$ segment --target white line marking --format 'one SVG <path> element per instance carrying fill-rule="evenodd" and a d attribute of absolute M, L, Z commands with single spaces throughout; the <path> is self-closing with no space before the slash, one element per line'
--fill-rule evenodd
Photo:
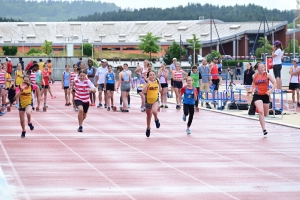
<path fill-rule="evenodd" d="M 8 161 L 11 168 L 15 177 L 16 178 L 19 185 L 20 185 L 23 192 L 25 196 L 26 200 L 30 200 L 30 198 L 20 178 L 10 158 L 1 140 L 0 139 L 0 143 L 3 153 L 4 151 L 5 156 Z"/>

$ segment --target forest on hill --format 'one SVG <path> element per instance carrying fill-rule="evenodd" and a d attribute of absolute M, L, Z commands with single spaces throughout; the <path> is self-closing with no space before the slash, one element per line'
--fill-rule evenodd
<path fill-rule="evenodd" d="M 33 1 L 17 0 L 0 0 L 0 17 L 11 18 L 17 20 L 21 20 L 27 22 L 46 22 L 67 21 L 71 18 L 76 18 L 80 16 L 92 14 L 96 12 L 99 13 L 112 11 L 121 9 L 113 3 L 103 3 L 99 1 L 86 1 L 82 0 L 78 1 L 74 1 L 50 0 Z"/>
<path fill-rule="evenodd" d="M 0 22 L 21 22 L 21 20 L 17 20 L 10 18 L 4 18 L 6 17 L 2 18 L 4 17 L 0 17 Z"/>
<path fill-rule="evenodd" d="M 251 4 L 246 5 L 226 6 L 217 6 L 209 4 L 191 3 L 186 6 L 181 6 L 163 9 L 159 8 L 147 8 L 128 10 L 130 9 L 125 9 L 116 11 L 104 12 L 103 13 L 97 12 L 91 14 L 85 15 L 87 16 L 82 15 L 76 18 L 72 18 L 68 21 L 152 21 L 175 20 L 198 20 L 200 16 L 204 16 L 205 19 L 209 19 L 211 14 L 213 19 L 218 19 L 227 22 L 254 21 L 262 21 L 264 13 L 268 21 L 285 21 L 292 22 L 295 17 L 295 10 L 287 10 L 281 11 L 277 9 L 272 9 L 272 10 L 264 8 L 262 6 Z"/>

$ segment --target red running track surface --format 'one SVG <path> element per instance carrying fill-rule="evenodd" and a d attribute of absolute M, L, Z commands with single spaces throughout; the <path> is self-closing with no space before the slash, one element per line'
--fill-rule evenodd
<path fill-rule="evenodd" d="M 73 112 L 71 107 L 64 106 L 63 92 L 60 83 L 51 86 L 57 98 L 48 100 L 49 108 L 46 113 L 32 112 L 35 131 L 27 130 L 26 138 L 20 139 L 21 132 L 17 109 L 13 108 L 11 112 L 0 117 L 1 132 L 0 137 L 0 162 L 2 171 L 10 189 L 10 196 L 14 199 L 30 199 L 34 200 L 51 199 L 63 200 L 86 199 L 203 199 L 211 200 L 236 199 L 300 199 L 300 193 L 300 134 L 300 130 L 272 124 L 267 124 L 268 135 L 264 138 L 258 121 L 201 110 L 195 116 L 191 129 L 192 135 L 185 134 L 186 122 L 182 121 L 182 111 L 175 110 L 175 105 L 170 104 L 170 107 L 159 112 L 159 118 L 161 122 L 161 129 L 156 129 L 152 119 L 152 130 L 150 138 L 145 137 L 146 123 L 145 113 L 140 113 L 140 98 L 132 96 L 130 112 L 126 113 L 107 111 L 103 108 L 90 107 L 87 118 L 83 127 L 83 133 L 78 133 L 77 113 Z M 115 95 L 115 102 L 119 103 L 119 95 Z"/>

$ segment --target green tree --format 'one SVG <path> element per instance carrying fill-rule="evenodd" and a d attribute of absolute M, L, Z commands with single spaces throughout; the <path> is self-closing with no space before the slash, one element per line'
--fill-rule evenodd
<path fill-rule="evenodd" d="M 198 63 L 198 58 L 195 56 L 197 56 L 195 52 L 200 49 L 202 45 L 200 44 L 200 40 L 201 39 L 197 38 L 196 34 L 191 34 L 193 35 L 193 39 L 188 39 L 187 42 L 189 42 L 190 45 L 188 47 L 192 49 L 193 49 L 193 60 L 192 58 L 193 63 L 197 63 L 196 62 Z"/>
<path fill-rule="evenodd" d="M 42 54 L 42 50 L 40 49 L 35 48 L 31 48 L 26 54 L 27 55 L 31 55 Z"/>
<path fill-rule="evenodd" d="M 170 64 L 172 63 L 172 59 L 175 58 L 178 60 L 180 60 L 180 48 L 181 50 L 181 56 L 184 55 L 186 55 L 187 51 L 186 49 L 182 47 L 177 43 L 174 40 L 173 44 L 166 49 L 165 52 L 164 58 L 163 58 L 165 63 L 169 65 Z"/>
<path fill-rule="evenodd" d="M 93 48 L 92 44 L 88 43 L 84 43 L 83 46 L 83 55 L 90 56 L 92 56 L 93 50 L 94 46 Z M 81 47 L 82 49 L 82 44 Z"/>
<path fill-rule="evenodd" d="M 258 58 L 262 57 L 263 53 L 271 53 L 272 51 L 272 46 L 268 40 L 263 37 L 260 37 L 258 41 L 258 42 L 260 45 L 260 47 L 256 49 L 256 57 Z M 266 48 L 265 46 L 266 43 Z"/>
<path fill-rule="evenodd" d="M 16 46 L 2 46 L 2 48 L 4 55 L 9 56 L 13 56 L 17 54 L 18 47 Z"/>
<path fill-rule="evenodd" d="M 142 50 L 146 53 L 149 53 L 150 55 L 150 60 L 151 58 L 151 54 L 154 53 L 158 53 L 160 50 L 159 41 L 161 38 L 162 37 L 155 36 L 151 33 L 153 32 L 148 32 L 146 36 L 141 37 L 141 41 L 139 45 L 138 44 L 138 49 Z"/>
<path fill-rule="evenodd" d="M 50 55 L 48 54 L 52 53 L 52 42 L 50 41 L 45 40 L 44 44 L 42 45 L 42 49 L 43 53 L 45 53 L 46 55 Z"/>
<path fill-rule="evenodd" d="M 285 53 L 289 53 L 289 54 L 293 53 L 294 49 L 294 41 L 293 39 L 289 41 L 285 50 L 284 51 Z M 299 53 L 299 49 L 298 40 L 295 40 L 295 53 Z"/>
<path fill-rule="evenodd" d="M 211 62 L 211 58 L 217 57 L 220 58 L 221 56 L 221 55 L 218 51 L 214 50 L 212 50 L 212 56 L 210 53 L 205 56 L 207 60 L 208 63 Z"/>

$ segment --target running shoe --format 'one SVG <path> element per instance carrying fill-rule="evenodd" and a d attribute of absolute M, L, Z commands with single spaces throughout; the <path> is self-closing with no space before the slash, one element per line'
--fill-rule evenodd
<path fill-rule="evenodd" d="M 160 108 L 164 108 L 164 105 L 160 105 Z"/>
<path fill-rule="evenodd" d="M 145 107 L 142 107 L 141 110 L 141 112 L 145 112 Z"/>
<path fill-rule="evenodd" d="M 30 130 L 34 130 L 34 127 L 31 122 L 30 124 L 27 125 L 30 127 Z"/>
<path fill-rule="evenodd" d="M 300 103 L 298 101 L 297 106 L 300 107 Z"/>
<path fill-rule="evenodd" d="M 183 121 L 186 121 L 186 115 L 184 113 L 182 117 Z"/>
<path fill-rule="evenodd" d="M 191 130 L 190 132 L 189 128 L 187 128 L 186 131 L 187 134 L 191 134 Z"/>
<path fill-rule="evenodd" d="M 68 103 L 66 103 L 65 106 L 68 106 Z"/>
<path fill-rule="evenodd" d="M 168 108 L 167 104 L 166 106 L 165 104 L 164 108 Z"/>
<path fill-rule="evenodd" d="M 19 104 L 16 104 L 15 107 L 18 108 L 19 108 Z"/>
<path fill-rule="evenodd" d="M 147 128 L 146 131 L 146 136 L 149 137 L 150 135 L 150 129 Z"/>
<path fill-rule="evenodd" d="M 104 108 L 107 108 L 107 106 L 108 105 L 104 104 Z"/>
<path fill-rule="evenodd" d="M 83 132 L 83 127 L 81 125 L 78 129 L 78 132 Z"/>
<path fill-rule="evenodd" d="M 112 104 L 111 108 L 112 110 L 114 106 Z"/>
<path fill-rule="evenodd" d="M 128 104 L 128 108 L 130 108 L 130 104 Z"/>
<path fill-rule="evenodd" d="M 268 134 L 266 130 L 263 130 L 263 135 L 267 135 Z"/>
<path fill-rule="evenodd" d="M 180 106 L 178 105 L 176 105 L 176 109 L 179 109 Z"/>
<path fill-rule="evenodd" d="M 25 138 L 25 136 L 26 132 L 24 131 L 22 131 L 21 138 Z"/>
<path fill-rule="evenodd" d="M 100 102 L 97 107 L 97 108 L 101 108 L 102 106 L 102 104 Z"/>
<path fill-rule="evenodd" d="M 160 127 L 160 123 L 158 118 L 156 121 L 155 119 L 156 128 L 159 128 Z"/>
<path fill-rule="evenodd" d="M 107 111 L 110 111 L 110 107 L 109 108 L 108 106 Z"/>
<path fill-rule="evenodd" d="M 44 104 L 44 107 L 48 108 L 48 105 L 46 104 Z"/>
<path fill-rule="evenodd" d="M 78 112 L 78 108 L 75 108 L 75 112 Z"/>

